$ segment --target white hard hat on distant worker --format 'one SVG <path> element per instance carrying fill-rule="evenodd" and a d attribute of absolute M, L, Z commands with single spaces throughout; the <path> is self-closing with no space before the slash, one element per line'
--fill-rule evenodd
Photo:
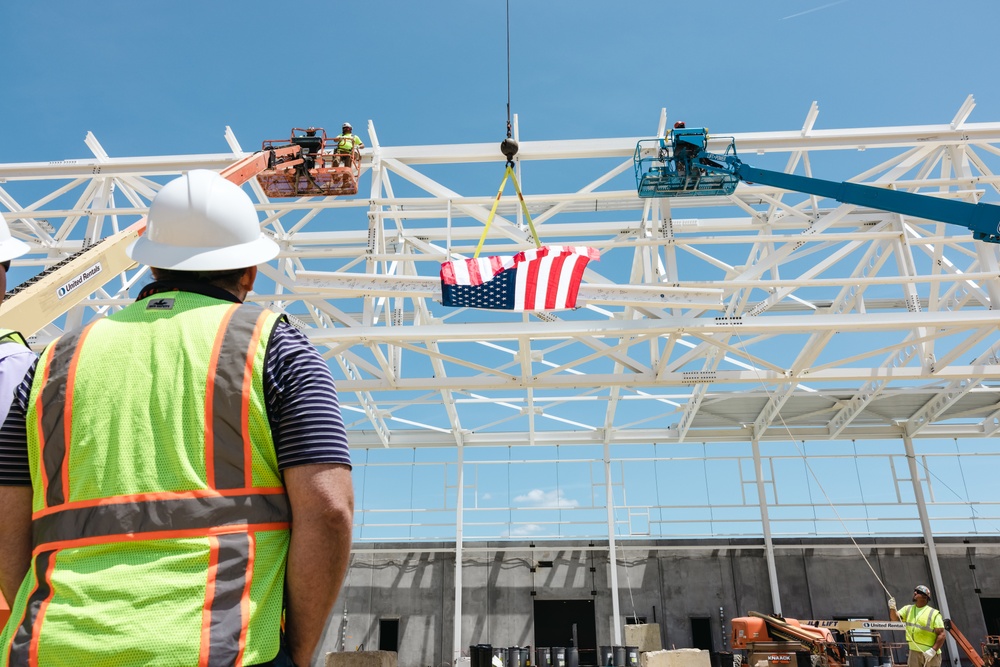
<path fill-rule="evenodd" d="M 931 598 L 930 590 L 927 586 L 923 585 L 917 585 L 914 590 L 915 593 L 919 593 L 925 596 L 929 599 Z"/>
<path fill-rule="evenodd" d="M 6 262 L 26 254 L 31 249 L 29 245 L 18 239 L 12 237 L 8 226 L 2 215 L 0 215 L 0 262 Z"/>
<path fill-rule="evenodd" d="M 342 129 L 347 130 L 351 130 L 353 129 L 351 123 L 347 122 L 343 123 Z"/>
<path fill-rule="evenodd" d="M 258 216 L 251 199 L 242 189 L 215 172 L 207 170 L 193 170 L 167 183 L 154 198 L 150 207 L 146 232 L 128 248 L 127 253 L 131 259 L 155 268 L 185 271 L 217 271 L 245 268 L 266 262 L 279 255 L 279 246 L 261 231 Z"/>

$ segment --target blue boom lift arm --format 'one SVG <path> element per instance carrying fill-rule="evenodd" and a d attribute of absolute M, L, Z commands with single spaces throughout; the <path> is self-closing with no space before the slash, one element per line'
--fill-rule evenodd
<path fill-rule="evenodd" d="M 976 239 L 1000 244 L 1000 206 L 986 203 L 971 203 L 847 182 L 837 182 L 756 168 L 742 162 L 736 152 L 735 143 L 732 138 L 724 154 L 707 152 L 708 135 L 704 128 L 679 128 L 672 131 L 668 140 L 640 140 L 635 151 L 635 167 L 639 197 L 668 197 L 726 195 L 733 193 L 739 181 L 766 185 L 831 199 L 845 203 L 958 225 L 971 230 Z"/>

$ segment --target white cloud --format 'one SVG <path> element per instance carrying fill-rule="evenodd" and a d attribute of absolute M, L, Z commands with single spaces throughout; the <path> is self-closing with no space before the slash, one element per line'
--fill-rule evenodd
<path fill-rule="evenodd" d="M 533 489 L 526 494 L 517 496 L 513 499 L 517 503 L 531 507 L 554 508 L 574 508 L 580 504 L 577 500 L 566 498 L 561 490 L 546 491 L 539 489 Z"/>
<path fill-rule="evenodd" d="M 524 536 L 536 534 L 542 531 L 542 527 L 537 524 L 522 524 L 524 525 L 519 525 L 510 530 L 508 534 L 510 536 Z"/>
<path fill-rule="evenodd" d="M 489 500 L 493 498 L 492 494 L 487 492 L 488 493 L 484 493 L 479 497 L 483 500 Z"/>

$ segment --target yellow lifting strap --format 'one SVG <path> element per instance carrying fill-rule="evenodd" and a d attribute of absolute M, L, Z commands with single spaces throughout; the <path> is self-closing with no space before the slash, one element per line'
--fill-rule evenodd
<path fill-rule="evenodd" d="M 502 181 L 495 200 L 490 212 L 480 239 L 474 254 L 474 258 L 478 258 L 491 224 L 494 217 L 508 178 L 512 179 L 523 212 L 535 243 L 536 248 L 540 248 L 541 244 L 533 224 L 515 174 L 512 165 L 508 164 Z"/>

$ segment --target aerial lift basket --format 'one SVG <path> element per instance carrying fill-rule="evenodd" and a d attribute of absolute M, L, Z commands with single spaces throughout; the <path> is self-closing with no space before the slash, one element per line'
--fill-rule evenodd
<path fill-rule="evenodd" d="M 286 146 L 298 146 L 302 150 L 297 157 L 278 159 L 257 175 L 257 180 L 268 197 L 276 198 L 287 197 L 357 195 L 361 164 L 360 151 L 355 147 L 351 153 L 338 153 L 327 149 L 327 136 L 323 128 L 293 128 L 290 138 L 286 140 L 267 140 L 262 143 L 262 151 L 274 151 Z"/>

